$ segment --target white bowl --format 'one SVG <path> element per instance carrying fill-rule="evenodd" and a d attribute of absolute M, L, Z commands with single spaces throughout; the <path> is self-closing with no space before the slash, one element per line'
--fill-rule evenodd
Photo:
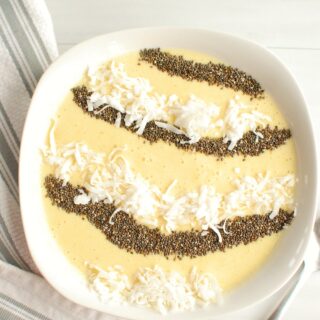
<path fill-rule="evenodd" d="M 181 319 L 206 318 L 231 312 L 251 305 L 271 295 L 288 281 L 302 261 L 305 249 L 311 233 L 314 221 L 317 195 L 317 164 L 315 138 L 308 110 L 301 91 L 293 77 L 287 69 L 271 52 L 252 42 L 229 35 L 210 31 L 180 28 L 148 28 L 144 29 L 129 30 L 103 35 L 84 42 L 69 50 L 50 66 L 41 79 L 34 94 L 25 124 L 20 155 L 20 200 L 24 227 L 28 244 L 33 258 L 42 274 L 53 287 L 70 300 L 85 306 L 119 316 L 135 319 L 158 319 L 163 317 L 152 311 L 129 306 L 112 306 L 103 304 L 87 288 L 83 277 L 66 259 L 53 238 L 49 229 L 40 194 L 41 190 L 40 171 L 41 159 L 39 149 L 43 143 L 50 124 L 50 120 L 55 114 L 60 103 L 69 90 L 81 77 L 88 64 L 98 63 L 123 53 L 147 47 L 182 48 L 203 52 L 214 56 L 253 75 L 276 100 L 290 125 L 296 145 L 298 162 L 298 167 L 297 214 L 292 225 L 286 231 L 280 243 L 266 264 L 246 282 L 225 296 L 225 303 L 221 306 L 213 306 L 190 313 L 166 316 L 170 319 Z"/>

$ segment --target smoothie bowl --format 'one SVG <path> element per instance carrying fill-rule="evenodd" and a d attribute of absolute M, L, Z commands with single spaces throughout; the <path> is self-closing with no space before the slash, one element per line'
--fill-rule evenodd
<path fill-rule="evenodd" d="M 300 265 L 314 222 L 317 193 L 317 165 L 314 136 L 305 101 L 294 79 L 278 59 L 265 49 L 251 42 L 228 35 L 202 30 L 171 28 L 152 28 L 123 31 L 94 38 L 74 47 L 53 63 L 39 82 L 31 103 L 23 135 L 20 164 L 20 194 L 24 228 L 31 253 L 42 274 L 55 289 L 68 298 L 90 308 L 133 319 L 160 318 L 190 319 L 225 314 L 248 306 L 272 294 L 286 282 Z"/>

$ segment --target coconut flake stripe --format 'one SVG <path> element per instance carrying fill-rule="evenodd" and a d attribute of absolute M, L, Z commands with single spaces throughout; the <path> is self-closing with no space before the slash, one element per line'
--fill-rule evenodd
<path fill-rule="evenodd" d="M 74 204 L 73 200 L 75 196 L 80 194 L 79 190 L 68 183 L 64 186 L 62 180 L 50 175 L 45 177 L 44 186 L 47 192 L 47 196 L 51 201 L 52 205 L 60 208 L 67 213 L 73 213 L 87 219 L 91 224 L 105 235 L 106 239 L 115 245 L 121 250 L 125 250 L 130 253 L 134 252 L 142 255 L 159 254 L 168 258 L 181 258 L 185 256 L 192 258 L 199 256 L 203 256 L 210 252 L 222 251 L 243 244 L 248 244 L 266 236 L 279 232 L 292 223 L 294 212 L 290 212 L 280 209 L 278 214 L 274 219 L 270 219 L 269 213 L 262 215 L 253 214 L 242 217 L 238 216 L 231 219 L 221 221 L 218 227 L 221 231 L 222 241 L 219 241 L 219 237 L 214 231 L 210 230 L 205 231 L 199 230 L 178 231 L 167 234 L 163 233 L 159 228 L 151 228 L 136 221 L 133 216 L 129 215 L 123 211 L 117 211 L 117 208 L 112 204 L 108 204 L 101 201 L 97 203 L 89 203 L 86 205 L 78 205 Z"/>
<path fill-rule="evenodd" d="M 125 304 L 129 303 L 140 306 L 148 307 L 156 310 L 163 314 L 170 312 L 180 312 L 188 310 L 192 310 L 197 306 L 204 306 L 210 303 L 222 303 L 222 290 L 212 273 L 200 273 L 194 268 L 188 277 L 183 277 L 179 272 L 166 272 L 158 266 L 151 268 L 143 267 L 134 276 L 131 284 L 127 275 L 123 272 L 123 268 L 120 266 L 109 267 L 106 271 L 91 263 L 86 263 L 88 286 L 99 298 L 104 303 L 108 303 Z"/>
<path fill-rule="evenodd" d="M 72 143 L 57 147 L 54 138 L 53 130 L 50 134 L 51 146 L 43 150 L 46 161 L 54 167 L 55 177 L 63 180 L 65 184 L 70 181 L 73 174 L 80 174 L 84 182 L 83 186 L 86 191 L 80 189 L 80 194 L 74 198 L 74 204 L 81 205 L 103 201 L 118 208 L 114 214 L 122 210 L 133 216 L 137 221 L 149 226 L 163 228 L 170 233 L 181 226 L 187 225 L 204 230 L 212 229 L 221 241 L 221 235 L 217 225 L 223 220 L 237 216 L 243 216 L 248 213 L 248 209 L 255 214 L 264 214 L 271 211 L 270 217 L 274 218 L 279 212 L 280 208 L 290 211 L 294 210 L 294 191 L 295 179 L 293 175 L 289 175 L 282 177 L 270 177 L 268 173 L 264 175 L 260 174 L 256 177 L 247 176 L 234 181 L 234 190 L 225 194 L 218 193 L 212 185 L 203 185 L 199 190 L 195 190 L 179 197 L 173 195 L 172 190 L 179 181 L 174 180 L 164 194 L 157 186 L 152 184 L 141 175 L 132 171 L 129 163 L 124 155 L 126 151 L 122 148 L 116 148 L 108 156 L 89 149 L 87 145 L 79 143 Z M 111 216 L 110 223 L 114 223 Z"/>
<path fill-rule="evenodd" d="M 248 108 L 240 102 L 238 96 L 230 100 L 225 116 L 221 114 L 220 107 L 213 103 L 207 103 L 192 94 L 185 103 L 176 95 L 168 96 L 155 92 L 149 81 L 141 77 L 129 77 L 124 68 L 124 64 L 118 64 L 113 61 L 110 63 L 101 65 L 95 68 L 88 68 L 89 89 L 94 92 L 87 98 L 87 111 L 99 114 L 106 108 L 110 106 L 119 112 L 125 114 L 124 119 L 125 126 L 129 127 L 135 123 L 137 135 L 142 135 L 148 122 L 153 121 L 158 126 L 172 132 L 185 135 L 188 139 L 180 143 L 197 143 L 201 138 L 209 134 L 215 137 L 224 137 L 224 143 L 229 143 L 229 150 L 233 149 L 246 132 L 251 131 L 256 134 L 257 139 L 264 137 L 257 132 L 257 128 L 263 128 L 271 121 L 271 117 L 256 111 L 246 112 Z M 118 126 L 121 121 L 118 116 L 116 123 Z"/>

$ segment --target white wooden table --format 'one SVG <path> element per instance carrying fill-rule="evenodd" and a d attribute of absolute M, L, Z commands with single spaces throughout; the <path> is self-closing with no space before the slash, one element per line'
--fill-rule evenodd
<path fill-rule="evenodd" d="M 231 33 L 254 40 L 268 47 L 283 60 L 296 77 L 304 92 L 319 134 L 320 114 L 320 0 L 267 0 L 262 1 L 254 0 L 221 0 L 217 1 L 207 0 L 96 0 L 46 0 L 51 13 L 61 54 L 75 44 L 91 37 L 101 34 L 122 29 L 149 26 L 169 25 L 174 26 L 189 26 L 217 30 Z M 320 273 L 312 275 L 284 318 L 292 320 L 299 319 L 313 320 L 320 319 Z M 224 320 L 235 319 L 264 319 L 269 310 L 276 302 L 281 294 L 280 293 L 255 306 L 227 317 L 219 318 Z"/>

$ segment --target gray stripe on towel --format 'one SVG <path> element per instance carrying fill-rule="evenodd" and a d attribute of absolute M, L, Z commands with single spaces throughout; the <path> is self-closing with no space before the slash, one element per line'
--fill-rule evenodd
<path fill-rule="evenodd" d="M 32 44 L 29 40 L 26 33 L 21 24 L 9 0 L 2 0 L 2 8 L 4 12 L 11 29 L 14 33 L 14 34 L 17 39 L 23 53 L 27 61 L 30 66 L 34 76 L 38 81 L 44 71 L 44 67 L 40 63 L 36 53 Z"/>
<path fill-rule="evenodd" d="M 42 320 L 49 320 L 51 319 L 42 314 L 36 311 L 6 295 L 2 293 L 0 293 L 0 304 L 9 306 L 8 305 L 15 308 L 15 309 L 19 315 L 20 316 L 22 316 L 22 319 L 28 319 L 33 320 L 37 319 Z"/>

